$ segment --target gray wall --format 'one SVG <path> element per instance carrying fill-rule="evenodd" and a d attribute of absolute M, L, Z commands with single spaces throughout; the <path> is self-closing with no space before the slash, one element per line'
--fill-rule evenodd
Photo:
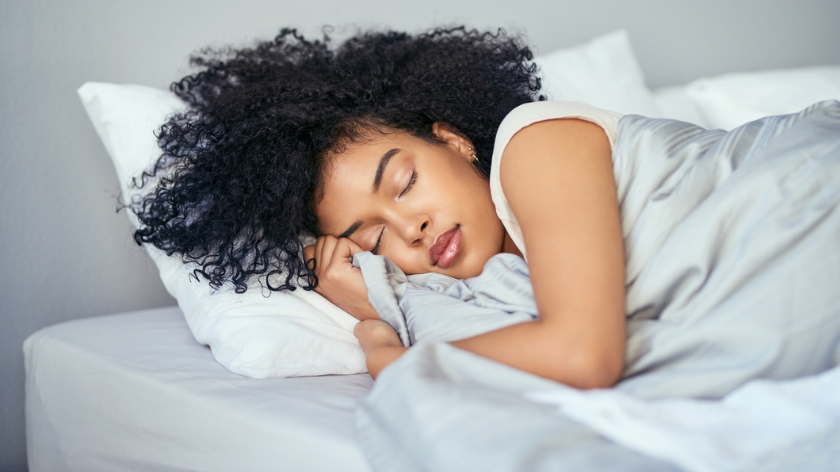
<path fill-rule="evenodd" d="M 258 37 L 270 37 L 283 25 L 295 25 L 314 33 L 323 24 L 385 25 L 414 31 L 434 24 L 462 22 L 475 26 L 506 26 L 526 33 L 540 52 L 574 44 L 619 27 L 627 28 L 651 86 L 681 84 L 695 78 L 724 72 L 833 63 L 840 64 L 840 3 L 836 0 L 790 1 L 758 0 L 711 0 L 699 1 L 555 0 L 430 0 L 420 1 L 370 0 L 365 3 L 339 0 L 272 1 L 150 0 L 137 1 L 63 0 L 0 0 L 0 315 L 0 471 L 25 470 L 25 452 L 22 342 L 29 334 L 45 326 L 73 319 L 174 304 L 158 280 L 154 267 L 130 239 L 127 219 L 114 211 L 118 187 L 114 171 L 74 92 L 85 81 L 136 83 L 162 87 L 185 73 L 188 52 L 208 44 L 243 43 Z"/>

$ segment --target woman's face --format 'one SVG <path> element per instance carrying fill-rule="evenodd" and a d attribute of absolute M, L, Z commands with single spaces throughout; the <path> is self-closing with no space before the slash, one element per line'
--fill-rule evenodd
<path fill-rule="evenodd" d="M 433 129 L 442 143 L 432 143 L 403 132 L 374 135 L 370 140 L 349 145 L 344 152 L 329 156 L 322 187 L 322 198 L 315 208 L 322 233 L 340 237 L 347 237 L 364 249 L 388 257 L 407 274 L 434 272 L 465 279 L 480 274 L 488 259 L 502 250 L 505 233 L 491 200 L 488 181 L 474 169 L 470 142 L 439 122 Z"/>

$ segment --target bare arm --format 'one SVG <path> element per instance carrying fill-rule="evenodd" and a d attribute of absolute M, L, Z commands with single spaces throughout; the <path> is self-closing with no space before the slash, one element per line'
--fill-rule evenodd
<path fill-rule="evenodd" d="M 542 321 L 517 325 L 453 343 L 461 348 L 535 374 L 581 388 L 597 388 L 612 386 L 621 375 L 625 344 L 623 241 L 609 143 L 603 130 L 596 125 L 580 120 L 565 119 L 540 122 L 527 127 L 517 133 L 506 148 L 501 165 L 501 182 L 513 210 L 522 228 L 536 302 Z"/>
<path fill-rule="evenodd" d="M 623 241 L 609 143 L 603 130 L 599 126 L 580 120 L 564 119 L 536 123 L 518 132 L 506 148 L 501 166 L 501 182 L 513 210 L 522 228 L 540 321 L 516 325 L 453 343 L 458 347 L 522 370 L 580 388 L 600 388 L 613 386 L 622 372 L 625 343 Z M 381 343 L 363 334 L 360 339 L 367 348 L 369 370 L 374 377 L 406 350 L 392 343 Z"/>

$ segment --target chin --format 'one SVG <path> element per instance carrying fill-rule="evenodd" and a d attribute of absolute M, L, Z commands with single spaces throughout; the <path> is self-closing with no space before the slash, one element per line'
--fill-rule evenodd
<path fill-rule="evenodd" d="M 457 270 L 457 274 L 453 274 L 452 276 L 459 279 L 465 279 L 475 277 L 482 273 L 484 266 L 492 255 L 487 257 L 483 257 L 479 260 L 473 260 L 468 263 L 466 263 L 461 267 L 454 268 Z"/>

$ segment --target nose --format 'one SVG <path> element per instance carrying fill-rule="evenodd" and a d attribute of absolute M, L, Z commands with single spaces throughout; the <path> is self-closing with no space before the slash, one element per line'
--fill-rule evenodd
<path fill-rule="evenodd" d="M 395 229 L 409 247 L 414 247 L 422 244 L 423 239 L 426 234 L 426 230 L 430 223 L 430 219 L 428 215 L 423 213 L 415 213 L 407 215 L 396 215 L 394 222 Z"/>

